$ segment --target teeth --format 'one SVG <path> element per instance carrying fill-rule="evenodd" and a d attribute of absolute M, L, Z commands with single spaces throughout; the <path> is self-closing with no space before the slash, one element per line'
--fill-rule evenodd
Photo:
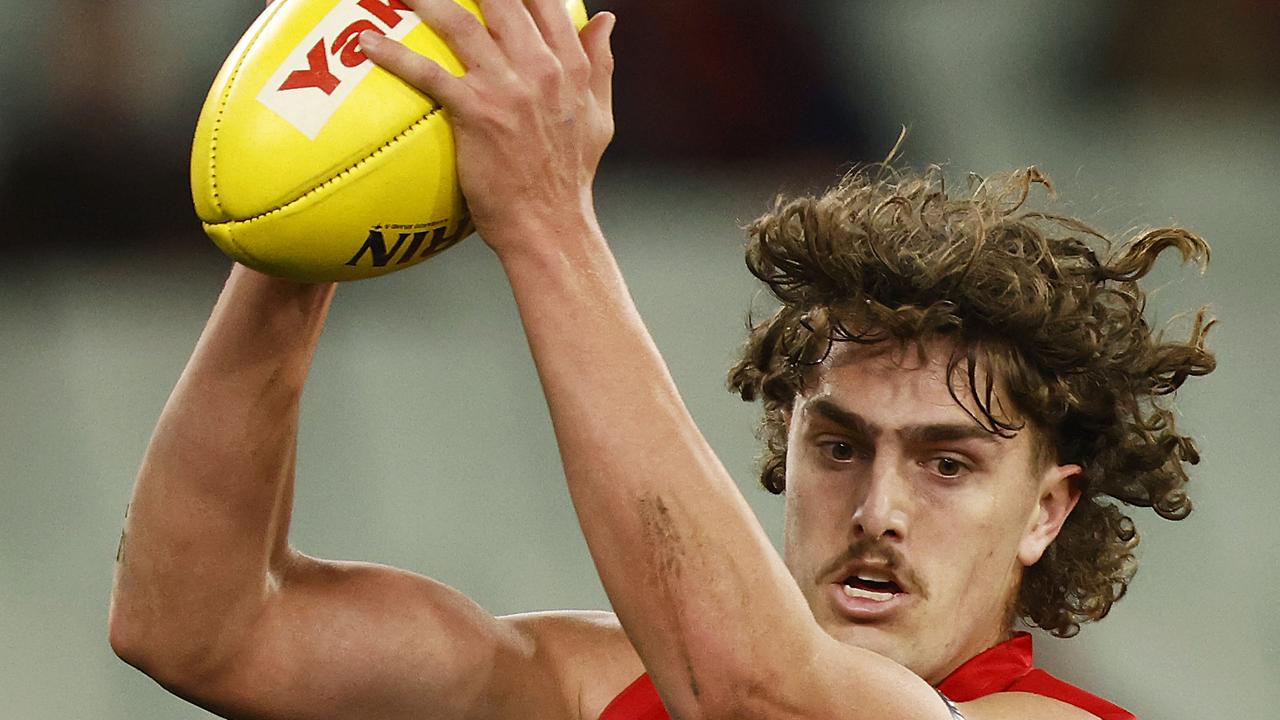
<path fill-rule="evenodd" d="M 886 571 L 868 570 L 862 570 L 856 575 L 859 579 L 878 582 L 892 582 L 893 578 L 892 574 Z"/>
<path fill-rule="evenodd" d="M 890 600 L 894 597 L 894 593 L 882 592 L 876 592 L 850 586 L 846 584 L 843 588 L 844 593 L 851 598 L 859 598 L 879 602 L 884 602 Z"/>

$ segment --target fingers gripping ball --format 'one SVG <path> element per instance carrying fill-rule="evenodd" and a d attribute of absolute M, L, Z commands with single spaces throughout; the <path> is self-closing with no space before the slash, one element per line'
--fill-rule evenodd
<path fill-rule="evenodd" d="M 277 0 L 251 26 L 229 56 L 211 88 L 196 129 L 191 173 L 194 205 L 208 235 L 230 257 L 265 273 L 306 281 L 350 280 L 377 276 L 408 267 L 451 246 L 472 231 L 457 180 L 453 139 L 447 115 L 436 102 L 366 59 L 356 39 L 365 29 L 384 33 L 460 75 L 464 69 L 446 45 L 402 0 Z M 587 19 L 581 0 L 569 0 L 566 4 L 579 28 Z M 473 0 L 457 0 L 460 5 L 479 16 Z"/>

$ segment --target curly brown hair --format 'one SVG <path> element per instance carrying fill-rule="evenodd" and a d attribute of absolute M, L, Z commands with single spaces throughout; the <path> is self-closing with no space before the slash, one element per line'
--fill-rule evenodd
<path fill-rule="evenodd" d="M 750 225 L 746 261 L 751 272 L 768 286 L 782 306 L 768 319 L 752 325 L 740 360 L 729 373 L 729 387 L 746 401 L 763 400 L 761 484 L 776 495 L 785 491 L 786 412 L 836 342 L 877 343 L 889 340 L 908 344 L 945 336 L 954 348 L 947 368 L 965 382 L 951 393 L 988 431 L 1008 435 L 1029 424 L 1036 429 L 1039 446 L 1061 464 L 1079 464 L 1081 499 L 1040 561 L 1025 571 L 1017 598 L 1015 615 L 1062 638 L 1076 635 L 1081 623 L 1101 619 L 1124 594 L 1136 569 L 1137 529 L 1118 504 L 1153 508 L 1161 517 L 1178 521 L 1191 513 L 1185 465 L 1200 461 L 1194 441 L 1178 432 L 1168 398 L 1190 377 L 1208 374 L 1216 365 L 1203 340 L 1212 323 L 1201 308 L 1185 341 L 1168 341 L 1144 320 L 1145 293 L 1138 283 L 1165 249 L 1176 248 L 1185 262 L 1208 263 L 1209 247 L 1199 236 L 1180 228 L 1147 229 L 1118 246 L 1080 220 L 1025 208 L 1032 187 L 1040 184 L 1053 194 L 1049 180 L 1033 167 L 984 180 L 974 177 L 965 196 L 949 197 L 941 169 L 902 172 L 884 165 L 856 171 L 823 195 L 778 199 L 773 210 Z M 1013 405 L 1017 418 L 1002 417 L 990 390 L 998 386 Z"/>

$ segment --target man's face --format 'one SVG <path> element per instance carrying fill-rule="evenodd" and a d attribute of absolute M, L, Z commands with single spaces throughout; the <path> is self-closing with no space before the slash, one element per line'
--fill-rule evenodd
<path fill-rule="evenodd" d="M 947 378 L 946 363 L 952 347 L 940 342 L 929 344 L 926 359 L 888 347 L 838 343 L 806 392 L 796 398 L 790 416 L 786 470 L 786 561 L 820 624 L 838 640 L 887 655 L 935 685 L 968 658 L 1005 639 L 1022 568 L 1036 562 L 1078 497 L 1068 479 L 1080 469 L 1037 460 L 1033 430 L 1025 428 L 1010 439 L 986 432 L 951 396 L 948 379 L 962 399 L 970 396 L 966 378 Z M 992 410 L 1001 419 L 1011 419 L 1011 410 L 1001 409 L 998 387 Z"/>

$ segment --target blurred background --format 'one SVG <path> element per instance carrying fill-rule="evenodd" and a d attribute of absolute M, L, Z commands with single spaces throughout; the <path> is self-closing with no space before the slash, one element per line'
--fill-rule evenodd
<path fill-rule="evenodd" d="M 1153 279 L 1152 319 L 1160 324 L 1207 303 L 1223 321 L 1210 338 L 1221 369 L 1181 392 L 1182 424 L 1199 439 L 1205 460 L 1193 473 L 1197 512 L 1179 524 L 1137 511 L 1143 565 L 1130 594 L 1107 619 L 1071 640 L 1038 639 L 1038 654 L 1047 668 L 1144 716 L 1270 718 L 1280 704 L 1279 489 L 1271 455 L 1280 439 L 1280 334 L 1274 329 L 1279 277 L 1280 4 L 1261 0 L 864 2 L 853 0 L 615 0 L 587 5 L 616 11 L 618 135 L 597 185 L 600 212 L 631 289 L 695 416 L 775 539 L 780 539 L 781 501 L 754 487 L 755 410 L 722 390 L 750 308 L 769 309 L 741 265 L 742 225 L 764 211 L 777 191 L 820 190 L 855 162 L 881 159 L 907 125 L 906 162 L 943 164 L 955 179 L 1036 164 L 1055 180 L 1065 210 L 1118 234 L 1149 224 L 1178 223 L 1202 232 L 1214 246 L 1214 263 L 1204 277 L 1166 260 Z M 115 658 L 106 641 L 107 605 L 120 522 L 148 435 L 219 291 L 230 264 L 202 234 L 191 209 L 186 176 L 190 137 L 205 92 L 224 56 L 261 8 L 261 0 L 64 0 L 58 3 L 0 2 L 0 347 L 0 716 L 16 718 L 208 718 Z M 393 277 L 341 287 L 304 401 L 293 543 L 313 556 L 380 561 L 425 573 L 458 587 L 496 614 L 543 608 L 607 608 L 568 502 L 544 406 L 503 276 L 482 243 L 474 239 L 432 261 Z"/>

